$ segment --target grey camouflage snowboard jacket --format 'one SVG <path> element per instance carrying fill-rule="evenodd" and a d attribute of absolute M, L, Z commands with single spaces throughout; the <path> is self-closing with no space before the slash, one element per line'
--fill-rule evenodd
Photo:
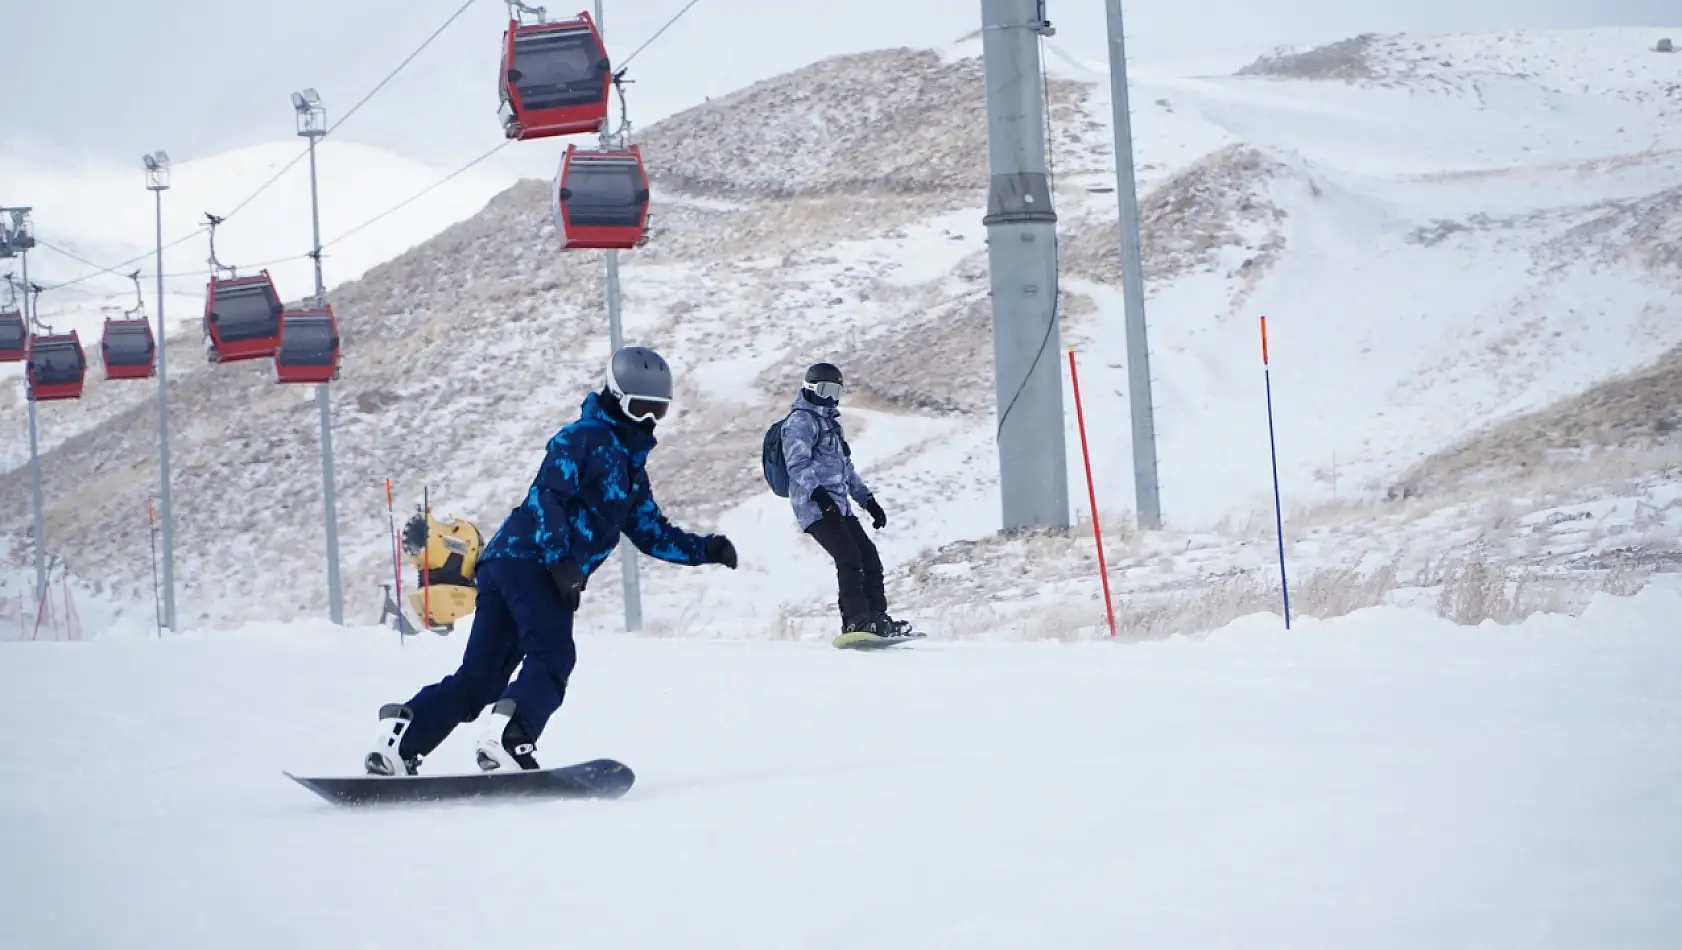
<path fill-rule="evenodd" d="M 782 426 L 782 446 L 790 484 L 789 498 L 802 532 L 820 519 L 821 512 L 810 496 L 816 488 L 823 486 L 835 501 L 842 516 L 852 515 L 852 501 L 863 505 L 871 496 L 871 492 L 850 461 L 850 451 L 845 441 L 837 408 L 818 405 L 807 400 L 802 392 L 796 395 L 791 412 Z"/>

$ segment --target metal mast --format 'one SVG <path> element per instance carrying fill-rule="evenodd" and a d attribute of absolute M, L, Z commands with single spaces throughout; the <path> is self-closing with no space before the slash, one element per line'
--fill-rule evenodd
<path fill-rule="evenodd" d="M 643 627 L 638 552 L 630 540 L 622 538 L 619 547 L 622 576 L 625 624 L 627 632 L 639 632 Z M 605 251 L 606 267 L 606 304 L 609 324 L 611 352 L 615 352 L 625 345 L 622 327 L 618 251 L 613 248 Z M 600 148 L 605 149 L 624 146 L 618 139 L 628 134 L 628 124 L 623 124 L 616 132 L 610 132 L 608 125 L 604 124 L 600 138 Z M 594 18 L 597 30 L 605 37 L 603 23 L 603 0 L 595 0 Z"/>
<path fill-rule="evenodd" d="M 1041 0 L 982 0 L 984 61 L 989 147 L 988 253 L 991 282 L 1003 529 L 1070 524 L 1057 301 L 1058 278 L 1056 220 L 1048 178 L 1044 129 L 1044 97 L 1038 42 L 1052 32 Z"/>
<path fill-rule="evenodd" d="M 161 150 L 143 156 L 148 188 L 155 195 L 155 221 L 157 298 L 156 302 L 157 320 L 158 397 L 162 560 L 162 613 L 161 626 L 176 631 L 173 543 L 173 526 L 168 399 L 167 328 L 165 322 L 164 277 L 161 206 L 162 193 L 169 188 L 169 155 Z"/>
<path fill-rule="evenodd" d="M 32 304 L 33 291 L 28 278 L 28 251 L 36 245 L 28 219 L 31 207 L 0 207 L 0 257 L 18 257 L 21 262 L 24 316 L 26 336 L 34 334 L 38 315 L 38 299 Z M 37 405 L 32 385 L 28 383 L 27 408 L 31 466 L 31 483 L 35 540 L 34 555 L 36 574 L 36 604 L 42 603 L 46 595 L 47 573 L 45 551 L 44 506 L 41 468 L 38 445 L 38 424 Z M 4 219 L 9 216 L 10 224 Z"/>
<path fill-rule="evenodd" d="M 336 486 L 332 446 L 330 385 L 323 383 L 316 386 L 315 398 L 319 409 L 323 489 L 330 618 L 334 624 L 343 624 L 343 610 L 336 505 Z M 314 263 L 315 305 L 324 308 L 326 304 L 322 267 L 316 156 L 316 141 L 327 133 L 324 104 L 314 88 L 292 93 L 291 99 L 296 113 L 297 134 L 309 140 L 310 181 L 314 243 L 311 255 Z"/>
<path fill-rule="evenodd" d="M 1162 527 L 1153 404 L 1151 389 L 1141 254 L 1141 241 L 1130 118 L 1130 109 L 1122 15 L 1120 0 L 1107 0 L 1108 40 L 1123 285 L 1132 446 L 1137 513 L 1140 529 L 1154 530 Z"/>

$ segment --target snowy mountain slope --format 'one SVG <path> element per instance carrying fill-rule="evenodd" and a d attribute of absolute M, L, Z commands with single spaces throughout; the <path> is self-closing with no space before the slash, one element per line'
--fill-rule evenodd
<path fill-rule="evenodd" d="M 1676 434 L 1682 426 L 1682 348 L 1672 349 L 1653 365 L 1601 383 L 1581 394 L 1546 407 L 1505 420 L 1478 432 L 1458 444 L 1429 456 L 1404 474 L 1393 491 L 1412 496 L 1450 492 L 1466 480 L 1510 478 L 1515 472 L 1559 466 L 1561 456 L 1593 456 L 1631 451 L 1682 450 L 1682 441 Z"/>
<path fill-rule="evenodd" d="M 1682 754 L 1674 740 L 1682 650 L 1673 625 L 1682 597 L 1673 583 L 1627 599 L 1600 598 L 1581 619 L 1548 616 L 1472 634 L 1423 610 L 1380 609 L 1283 633 L 1269 617 L 1252 617 L 1202 638 L 1130 646 L 924 643 L 889 656 L 842 655 L 823 644 L 680 642 L 582 632 L 579 670 L 537 750 L 547 764 L 613 755 L 637 770 L 637 786 L 620 801 L 422 806 L 360 815 L 332 809 L 278 773 L 343 774 L 361 759 L 379 703 L 403 698 L 456 665 L 460 640 L 427 637 L 399 648 L 389 630 L 304 623 L 108 642 L 7 644 L 0 677 L 0 769 L 6 809 L 0 837 L 13 878 L 0 905 L 0 943 L 37 950 L 124 946 L 225 947 L 231 932 L 250 950 L 321 946 L 416 950 L 476 946 L 644 948 L 942 948 L 1101 947 L 1407 948 L 1464 944 L 1574 950 L 1669 947 L 1682 920 L 1674 857 L 1682 846 Z M 471 724 L 427 758 L 426 772 L 470 770 Z M 864 902 L 835 896 L 865 884 L 883 892 Z"/>
<path fill-rule="evenodd" d="M 1503 170 L 1456 159 L 1455 144 L 1483 115 L 1452 98 L 1421 99 L 1410 119 L 1414 152 L 1359 157 L 1341 127 L 1305 119 L 1327 103 L 1357 113 L 1364 90 L 1255 77 L 1185 80 L 1144 76 L 1133 93 L 1144 196 L 1159 447 L 1171 537 L 1243 523 L 1269 490 L 1255 315 L 1270 314 L 1284 494 L 1297 507 L 1330 497 L 1323 472 L 1336 465 L 1344 492 L 1380 496 L 1404 467 L 1491 420 L 1571 394 L 1682 342 L 1672 270 L 1654 246 L 1666 192 L 1680 181 L 1667 152 L 1631 152 L 1615 137 L 1592 149 L 1570 127 L 1497 155 L 1515 173 L 1491 189 L 1463 177 Z M 745 567 L 725 583 L 650 563 L 644 593 L 654 630 L 815 632 L 832 596 L 830 568 L 757 480 L 757 438 L 790 398 L 800 365 L 822 354 L 854 368 L 862 396 L 849 411 L 860 459 L 893 519 L 879 539 L 889 564 L 913 569 L 939 545 L 988 537 L 998 526 L 990 358 L 976 129 L 942 124 L 980 99 L 899 98 L 883 103 L 897 117 L 873 155 L 900 148 L 910 160 L 867 167 L 890 177 L 915 168 L 915 193 L 848 189 L 858 170 L 820 149 L 808 115 L 827 115 L 835 134 L 863 143 L 846 107 L 848 65 L 870 76 L 894 62 L 910 87 L 956 95 L 975 63 L 899 50 L 830 63 L 681 115 L 643 135 L 678 177 L 657 185 L 657 240 L 624 258 L 627 338 L 661 346 L 681 374 L 680 404 L 652 461 L 658 494 L 678 522 L 732 532 Z M 497 197 L 480 213 L 332 293 L 346 319 L 347 373 L 335 388 L 342 530 L 350 611 L 372 617 L 390 560 L 380 481 L 391 474 L 407 500 L 429 483 L 437 505 L 493 528 L 522 489 L 546 437 L 572 414 L 606 354 L 599 257 L 556 253 L 543 185 L 527 182 Z M 188 622 L 316 614 L 322 603 L 314 413 L 256 370 L 188 368 L 180 380 L 180 405 L 198 407 L 177 449 L 178 559 Z M 1119 287 L 1104 248 L 1114 232 L 1113 195 L 1088 190 L 1106 184 L 1106 89 L 1076 57 L 1054 55 L 1065 83 L 1092 82 L 1053 114 L 1065 260 L 1065 342 L 1079 347 L 1101 504 L 1120 529 L 1131 493 Z M 150 464 L 145 438 L 122 434 L 67 443 L 49 459 L 51 545 L 107 594 L 145 596 L 144 526 L 114 535 L 109 525 L 144 510 L 146 482 L 90 493 L 90 472 L 115 462 L 142 473 Z M 585 621 L 612 626 L 618 594 L 612 566 L 593 587 Z M 149 407 L 135 405 L 97 430 L 150 432 Z M 1085 494 L 1071 413 L 1067 442 L 1076 510 Z M 1042 557 L 1054 570 L 1080 573 L 1081 542 L 1062 542 L 1070 557 Z M 784 172 L 802 194 L 774 199 L 755 193 Z M 1528 120 L 1522 95 L 1498 119 L 1517 128 Z M 278 572 L 287 582 L 255 593 L 248 579 Z M 779 115 L 768 106 L 803 96 L 805 109 Z M 1627 48 L 1637 35 L 1614 32 L 1594 41 Z M 1633 118 L 1664 107 L 1652 99 L 1627 104 Z M 1375 89 L 1370 109 L 1393 105 L 1395 90 Z M 1092 627 L 1090 607 L 1064 628 Z M 1045 582 L 1080 591 L 1074 574 Z M 982 598 L 1006 578 L 981 577 Z M 21 471 L 3 485 L 22 498 Z"/>

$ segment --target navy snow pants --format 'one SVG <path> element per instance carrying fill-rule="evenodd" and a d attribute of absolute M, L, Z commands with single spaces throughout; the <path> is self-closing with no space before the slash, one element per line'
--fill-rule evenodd
<path fill-rule="evenodd" d="M 407 703 L 414 717 L 402 738 L 399 753 L 405 757 L 430 754 L 458 725 L 475 721 L 486 707 L 503 697 L 516 700 L 515 718 L 535 742 L 553 713 L 561 706 L 576 660 L 572 613 L 565 609 L 548 571 L 536 561 L 498 558 L 479 563 L 475 615 L 459 669 L 439 682 L 423 688 Z M 517 665 L 520 675 L 509 683 Z"/>

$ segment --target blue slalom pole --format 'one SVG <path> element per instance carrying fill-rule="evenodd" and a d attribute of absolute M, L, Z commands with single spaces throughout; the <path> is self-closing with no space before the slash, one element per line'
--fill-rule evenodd
<path fill-rule="evenodd" d="M 1263 314 L 1260 321 L 1269 436 L 1279 558 L 1284 611 L 1285 628 L 1290 630 L 1291 618 L 1282 525 L 1282 509 L 1280 495 L 1275 430 L 1271 397 L 1271 382 L 1267 343 L 1266 318 Z"/>

